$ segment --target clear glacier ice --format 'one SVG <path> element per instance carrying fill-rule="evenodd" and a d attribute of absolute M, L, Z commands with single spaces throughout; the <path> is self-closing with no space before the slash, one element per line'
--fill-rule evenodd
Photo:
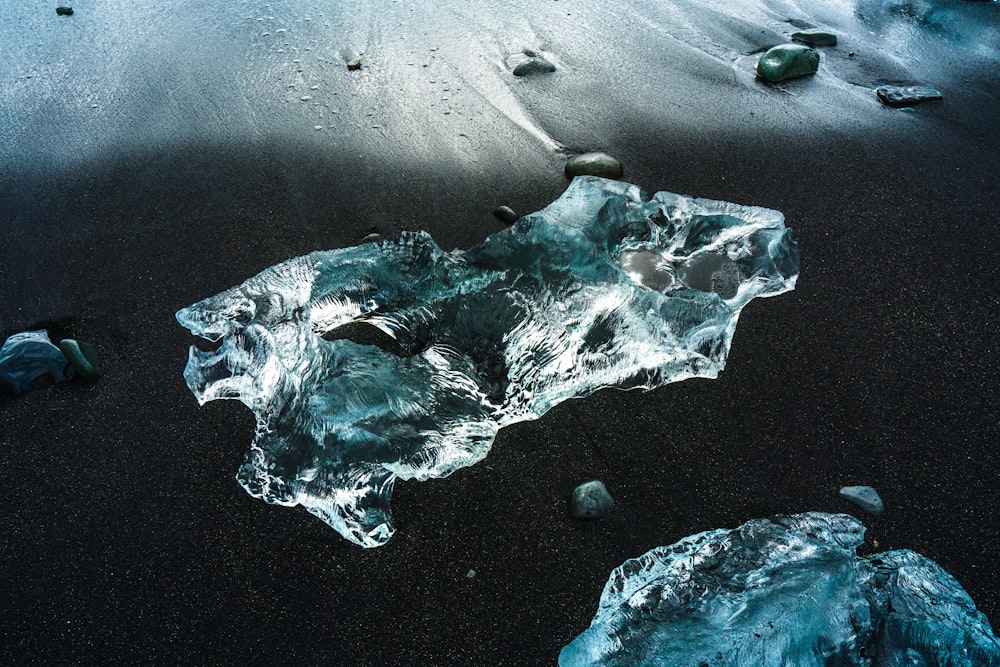
<path fill-rule="evenodd" d="M 630 667 L 664 665 L 675 667 L 756 667 L 775 665 L 802 667 L 983 667 L 1000 665 L 1000 644 L 988 621 L 957 581 L 935 562 L 910 550 L 897 550 L 861 557 L 855 551 L 863 542 L 864 526 L 855 518 L 841 514 L 809 513 L 752 520 L 733 530 L 720 529 L 697 534 L 624 563 L 610 574 L 591 626 L 560 652 L 559 667 Z"/>
<path fill-rule="evenodd" d="M 405 233 L 391 239 L 305 255 L 267 269 L 242 284 L 178 311 L 177 319 L 194 334 L 219 343 L 215 350 L 191 348 L 184 377 L 200 403 L 224 398 L 241 400 L 258 417 L 255 437 L 237 479 L 250 494 L 271 503 L 303 506 L 350 540 L 367 548 L 382 545 L 393 533 L 388 505 L 395 480 L 440 477 L 484 459 L 500 427 L 539 417 L 562 400 L 585 396 L 603 387 L 650 389 L 690 377 L 715 377 L 723 367 L 741 309 L 753 298 L 792 290 L 798 274 L 798 248 L 778 211 L 659 192 L 650 198 L 635 185 L 593 177 L 577 177 L 558 200 L 466 251 L 443 252 L 426 233 Z"/>

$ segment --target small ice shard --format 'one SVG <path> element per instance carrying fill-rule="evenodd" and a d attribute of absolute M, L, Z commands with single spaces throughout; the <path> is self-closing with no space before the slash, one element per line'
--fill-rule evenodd
<path fill-rule="evenodd" d="M 426 233 L 411 233 L 347 248 L 313 253 L 283 262 L 232 288 L 179 311 L 176 318 L 193 333 L 220 344 L 211 352 L 192 347 L 184 377 L 200 403 L 223 398 L 242 400 L 256 415 L 259 428 L 237 479 L 250 494 L 271 503 L 303 506 L 350 540 L 367 547 L 382 545 L 393 533 L 388 505 L 395 480 L 442 477 L 485 458 L 500 427 L 540 417 L 557 403 L 608 387 L 650 389 L 691 377 L 715 378 L 724 366 L 741 309 L 754 298 L 779 294 L 794 288 L 799 266 L 798 248 L 778 211 L 660 192 L 650 198 L 635 185 L 593 177 L 577 177 L 557 201 L 465 251 L 443 252 Z M 707 289 L 720 274 L 726 290 Z"/>
<path fill-rule="evenodd" d="M 779 82 L 786 79 L 800 77 L 813 74 L 817 71 L 820 60 L 819 54 L 816 50 L 801 44 L 784 44 L 772 48 L 763 54 L 758 62 L 756 70 L 759 78 L 772 82 Z"/>
<path fill-rule="evenodd" d="M 551 73 L 556 71 L 556 66 L 544 58 L 539 56 L 534 56 L 518 64 L 513 70 L 514 76 L 522 77 L 537 74 Z"/>
<path fill-rule="evenodd" d="M 943 100 L 943 94 L 930 86 L 917 86 L 881 86 L 876 89 L 876 95 L 883 104 L 890 107 L 906 107 L 913 104 L 928 101 Z"/>
<path fill-rule="evenodd" d="M 10 336 L 0 349 L 0 392 L 18 394 L 25 392 L 33 381 L 46 375 L 50 376 L 53 382 L 62 382 L 73 378 L 75 374 L 73 366 L 61 350 L 51 342 L 45 330 L 20 333 Z"/>
<path fill-rule="evenodd" d="M 620 162 L 609 154 L 602 152 L 590 152 L 571 157 L 567 162 L 564 168 L 565 175 L 569 178 L 580 176 L 595 176 L 604 178 L 617 179 L 623 175 L 623 168 Z"/>
<path fill-rule="evenodd" d="M 837 46 L 837 35 L 826 31 L 810 29 L 791 33 L 791 39 L 796 42 L 812 47 L 833 46 Z"/>
<path fill-rule="evenodd" d="M 880 514 L 884 510 L 883 502 L 875 489 L 869 486 L 843 486 L 839 492 L 840 496 L 864 510 L 874 515 Z"/>
<path fill-rule="evenodd" d="M 802 667 L 1000 666 L 1000 643 L 985 617 L 957 581 L 936 563 L 912 551 L 900 550 L 859 557 L 854 551 L 863 542 L 864 526 L 851 516 L 818 513 L 752 520 L 733 530 L 720 529 L 697 534 L 624 563 L 610 575 L 591 626 L 560 652 L 559 667 L 629 667 L 640 665 L 755 667 L 778 665 Z"/>
<path fill-rule="evenodd" d="M 580 519 L 596 519 L 600 518 L 613 506 L 614 502 L 612 497 L 603 483 L 597 479 L 577 486 L 573 491 L 570 502 L 570 511 L 573 517 Z"/>

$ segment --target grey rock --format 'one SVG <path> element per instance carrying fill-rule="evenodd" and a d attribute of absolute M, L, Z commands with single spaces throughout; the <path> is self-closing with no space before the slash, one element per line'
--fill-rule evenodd
<path fill-rule="evenodd" d="M 73 8 L 69 6 L 56 6 L 56 13 L 61 16 L 68 16 L 73 14 Z"/>
<path fill-rule="evenodd" d="M 507 206 L 500 206 L 492 212 L 494 216 L 506 224 L 510 225 L 514 223 L 519 217 L 513 209 Z"/>
<path fill-rule="evenodd" d="M 613 505 L 614 501 L 602 481 L 594 480 L 580 485 L 573 491 L 570 503 L 570 511 L 573 517 L 580 519 L 600 519 Z"/>
<path fill-rule="evenodd" d="M 621 163 L 609 154 L 602 152 L 591 152 L 572 157 L 567 161 L 564 171 L 568 178 L 587 175 L 619 180 L 623 174 L 623 168 Z"/>
<path fill-rule="evenodd" d="M 862 509 L 874 515 L 880 514 L 884 508 L 882 500 L 874 488 L 867 486 L 845 486 L 840 489 L 839 495 L 843 498 L 856 505 Z"/>
<path fill-rule="evenodd" d="M 942 100 L 943 96 L 941 92 L 929 86 L 915 85 L 917 86 L 882 86 L 876 89 L 876 95 L 883 104 L 890 107 L 903 107 L 922 102 L 936 100 Z"/>
<path fill-rule="evenodd" d="M 517 65 L 513 71 L 514 75 L 520 77 L 537 74 L 551 73 L 556 71 L 556 66 L 544 58 L 539 56 L 535 56 Z"/>
<path fill-rule="evenodd" d="M 795 42 L 801 43 L 811 47 L 822 46 L 837 46 L 837 36 L 832 33 L 820 30 L 804 30 L 791 33 L 791 39 Z"/>

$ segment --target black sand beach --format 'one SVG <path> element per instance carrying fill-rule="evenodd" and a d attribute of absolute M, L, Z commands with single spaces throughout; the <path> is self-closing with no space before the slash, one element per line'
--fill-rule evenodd
<path fill-rule="evenodd" d="M 19 96 L 0 103 L 6 125 L 0 180 L 0 336 L 40 327 L 94 343 L 107 373 L 98 383 L 44 386 L 16 398 L 0 397 L 0 519 L 0 662 L 7 664 L 153 664 L 554 665 L 559 649 L 589 625 L 609 570 L 649 549 L 704 530 L 735 526 L 751 518 L 813 510 L 854 513 L 868 525 L 867 551 L 908 548 L 932 558 L 957 578 L 995 627 L 1000 623 L 1000 549 L 997 382 L 1000 119 L 996 72 L 973 58 L 936 83 L 946 100 L 903 112 L 857 103 L 840 120 L 809 96 L 810 80 L 750 90 L 725 109 L 686 100 L 682 111 L 659 113 L 671 100 L 622 100 L 609 83 L 570 104 L 565 79 L 555 102 L 540 88 L 522 108 L 564 151 L 499 116 L 465 117 L 476 130 L 412 153 L 394 148 L 429 122 L 417 114 L 363 142 L 371 128 L 347 124 L 329 144 L 330 130 L 289 131 L 223 132 L 207 129 L 108 140 L 92 127 L 36 133 Z M 503 203 L 525 214 L 553 201 L 566 185 L 561 168 L 569 151 L 603 149 L 623 160 L 626 180 L 642 186 L 782 210 L 800 246 L 802 271 L 796 291 L 750 304 L 741 318 L 726 369 L 716 381 L 684 381 L 648 393 L 608 390 L 560 405 L 541 419 L 502 430 L 487 460 L 444 479 L 398 484 L 392 501 L 397 534 L 378 550 L 358 549 L 303 510 L 269 506 L 248 496 L 232 479 L 254 432 L 252 414 L 237 402 L 196 403 L 181 376 L 192 337 L 174 320 L 174 312 L 294 255 L 355 244 L 373 231 L 426 230 L 443 248 L 469 248 L 503 226 L 490 212 Z M 565 501 L 575 484 L 602 478 L 617 501 L 606 520 L 589 523 L 570 520 Z M 884 515 L 868 517 L 836 495 L 846 484 L 871 484 L 887 503 Z M 12 78 L 28 57 L 21 53 L 4 74 Z M 100 149 L 75 149 L 88 133 Z M 65 151 L 51 136 L 66 131 Z M 679 115 L 709 119 L 682 124 Z"/>

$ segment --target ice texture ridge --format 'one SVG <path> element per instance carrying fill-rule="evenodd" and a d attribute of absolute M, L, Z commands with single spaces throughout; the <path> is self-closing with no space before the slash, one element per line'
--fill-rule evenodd
<path fill-rule="evenodd" d="M 220 344 L 209 352 L 192 346 L 183 376 L 200 403 L 225 398 L 243 401 L 257 416 L 256 436 L 237 477 L 248 493 L 271 503 L 303 506 L 350 540 L 367 548 L 383 544 L 393 532 L 388 504 L 395 480 L 439 478 L 484 459 L 500 427 L 539 417 L 562 400 L 585 396 L 603 387 L 650 389 L 689 377 L 716 377 L 724 364 L 741 309 L 752 299 L 793 289 L 798 272 L 798 248 L 778 211 L 659 192 L 650 198 L 636 185 L 593 177 L 577 177 L 558 200 L 466 251 L 443 252 L 426 233 L 405 233 L 391 239 L 305 255 L 271 267 L 242 284 L 178 311 L 177 320 L 195 334 Z M 373 331 L 387 344 L 364 344 Z"/>
<path fill-rule="evenodd" d="M 755 667 L 766 665 L 793 665 L 797 667 L 983 667 L 1000 665 L 1000 645 L 989 623 L 957 581 L 932 560 L 906 549 L 860 557 L 854 552 L 863 542 L 864 526 L 848 515 L 808 513 L 754 520 L 732 530 L 714 530 L 687 537 L 673 545 L 656 548 L 639 558 L 627 561 L 611 573 L 591 626 L 561 651 L 559 667 L 632 667 L 640 665 Z"/>

